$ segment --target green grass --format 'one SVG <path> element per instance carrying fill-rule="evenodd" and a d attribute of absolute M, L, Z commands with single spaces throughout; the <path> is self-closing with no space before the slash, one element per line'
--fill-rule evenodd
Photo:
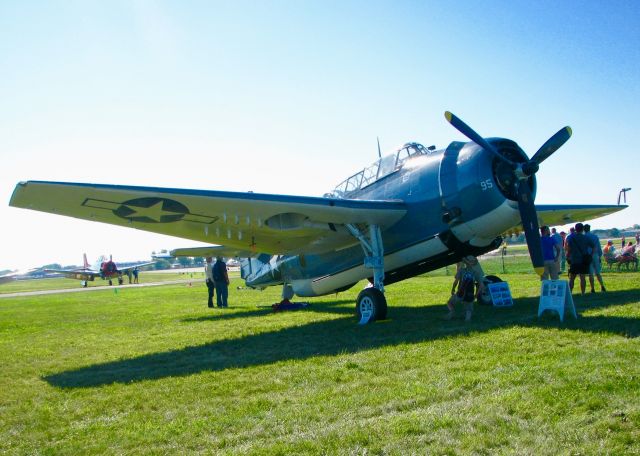
<path fill-rule="evenodd" d="M 0 285 L 0 294 L 22 292 L 61 289 L 83 288 L 79 280 L 64 278 L 47 278 L 43 279 L 15 280 Z M 144 271 L 139 274 L 139 283 L 175 281 L 176 280 L 185 280 L 192 278 L 195 280 L 204 280 L 203 273 L 188 273 Z M 98 278 L 87 283 L 88 287 L 109 287 L 108 281 Z M 124 280 L 124 285 L 129 284 L 128 279 L 125 275 Z M 117 284 L 117 279 L 112 282 Z"/>
<path fill-rule="evenodd" d="M 476 307 L 472 322 L 442 321 L 452 278 L 443 270 L 388 286 L 389 320 L 359 327 L 353 315 L 355 297 L 361 285 L 338 295 L 312 299 L 308 310 L 274 313 L 264 306 L 278 301 L 280 289 L 237 290 L 238 278 L 232 281 L 229 310 L 206 309 L 206 289 L 201 280 L 186 284 L 80 293 L 0 299 L 0 454 L 164 454 L 169 453 L 302 454 L 640 454 L 640 292 L 636 289 L 640 273 L 604 273 L 609 293 L 574 297 L 580 317 L 560 323 L 556 315 L 536 317 L 539 282 L 532 273 L 498 274 L 508 281 L 516 302 L 513 308 Z"/>

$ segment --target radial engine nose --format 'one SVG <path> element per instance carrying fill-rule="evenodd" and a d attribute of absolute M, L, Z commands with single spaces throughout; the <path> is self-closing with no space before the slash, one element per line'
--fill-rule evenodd
<path fill-rule="evenodd" d="M 518 201 L 518 185 L 521 178 L 520 174 L 522 171 L 518 165 L 525 166 L 528 164 L 528 158 L 523 150 L 513 141 L 506 139 L 497 139 L 490 142 L 498 150 L 500 155 L 494 155 L 492 162 L 493 176 L 502 194 L 507 198 L 514 201 Z M 535 195 L 535 177 L 531 174 L 527 173 L 525 177 L 531 176 L 526 180 L 533 194 Z M 502 157 L 507 159 L 506 161 Z"/>

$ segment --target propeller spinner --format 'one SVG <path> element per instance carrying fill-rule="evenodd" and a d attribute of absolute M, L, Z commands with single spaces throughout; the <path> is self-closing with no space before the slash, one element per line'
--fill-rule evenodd
<path fill-rule="evenodd" d="M 531 158 L 523 163 L 516 163 L 502 154 L 487 141 L 459 118 L 447 110 L 445 116 L 448 122 L 469 139 L 490 152 L 499 159 L 511 166 L 517 179 L 516 186 L 517 186 L 518 206 L 530 256 L 534 269 L 541 276 L 544 269 L 544 262 L 538 220 L 532 193 L 526 180 L 538 171 L 539 165 L 561 147 L 571 136 L 572 132 L 571 128 L 567 126 L 561 129 L 545 142 Z"/>

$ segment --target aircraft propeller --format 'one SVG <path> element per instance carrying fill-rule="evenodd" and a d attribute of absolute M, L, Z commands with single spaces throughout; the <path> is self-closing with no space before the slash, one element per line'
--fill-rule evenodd
<path fill-rule="evenodd" d="M 464 135 L 474 142 L 490 152 L 499 159 L 511 166 L 517 179 L 516 185 L 517 191 L 518 206 L 530 256 L 534 268 L 540 276 L 544 269 L 544 262 L 538 220 L 532 193 L 527 181 L 529 177 L 535 174 L 539 169 L 539 165 L 556 151 L 571 137 L 572 131 L 570 127 L 564 127 L 547 140 L 529 160 L 523 163 L 514 162 L 500 152 L 459 118 L 447 110 L 445 116 L 448 122 Z"/>

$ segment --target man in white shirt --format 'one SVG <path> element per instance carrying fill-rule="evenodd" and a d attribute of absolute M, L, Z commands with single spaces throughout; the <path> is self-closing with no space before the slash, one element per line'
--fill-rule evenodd
<path fill-rule="evenodd" d="M 215 284 L 213 276 L 213 266 L 211 257 L 206 257 L 205 270 L 205 279 L 208 290 L 208 307 L 213 309 L 213 296 L 215 288 Z"/>

